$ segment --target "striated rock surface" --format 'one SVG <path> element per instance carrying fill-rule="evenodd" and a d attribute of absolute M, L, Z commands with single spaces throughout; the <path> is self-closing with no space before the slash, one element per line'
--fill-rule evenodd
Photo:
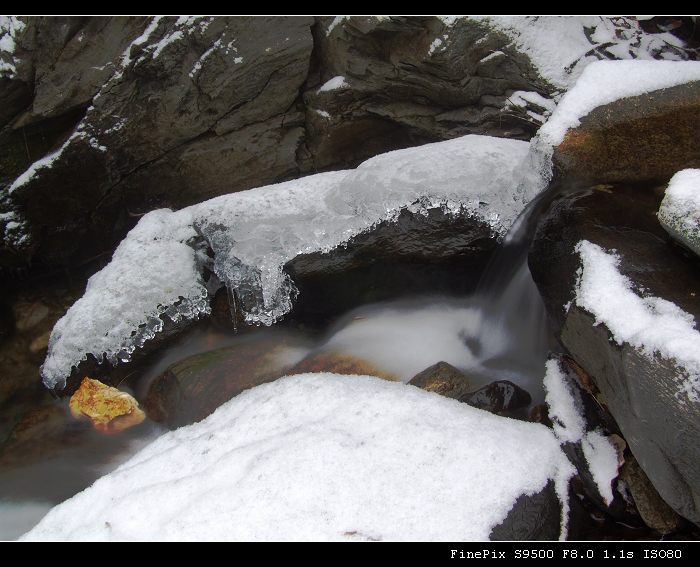
<path fill-rule="evenodd" d="M 52 17 L 4 17 L 0 34 L 0 231 L 5 233 L 0 258 L 1 266 L 69 266 L 111 249 L 143 213 L 162 207 L 182 207 L 203 199 L 324 170 L 351 166 L 382 152 L 473 133 L 528 140 L 553 108 L 553 101 L 586 64 L 597 59 L 634 58 L 694 58 L 691 42 L 651 28 L 646 32 L 634 18 L 551 19 L 398 17 Z M 541 44 L 559 46 L 556 72 L 543 64 Z"/>
<path fill-rule="evenodd" d="M 700 458 L 695 441 L 699 434 L 700 410 L 692 395 L 692 382 L 688 384 L 687 370 L 680 367 L 678 361 L 662 353 L 651 355 L 644 349 L 624 341 L 616 341 L 611 330 L 574 300 L 574 291 L 581 260 L 575 248 L 579 241 L 586 240 L 607 250 L 616 250 L 620 260 L 618 268 L 641 297 L 651 297 L 663 309 L 662 300 L 672 301 L 696 327 L 700 316 L 699 268 L 695 256 L 670 242 L 655 216 L 661 192 L 638 186 L 609 186 L 596 188 L 573 197 L 566 197 L 554 205 L 541 221 L 531 250 L 529 263 L 535 280 L 542 293 L 550 315 L 561 331 L 561 341 L 576 361 L 594 380 L 604 402 L 615 419 L 639 464 L 663 499 L 679 514 L 696 523 L 700 522 L 700 479 L 696 465 Z"/>

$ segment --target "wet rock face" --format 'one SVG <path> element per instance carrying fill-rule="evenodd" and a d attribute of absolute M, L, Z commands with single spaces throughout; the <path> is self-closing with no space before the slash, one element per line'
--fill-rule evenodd
<path fill-rule="evenodd" d="M 609 250 L 615 249 L 621 258 L 619 270 L 631 280 L 635 288 L 649 295 L 669 300 L 694 317 L 696 321 L 700 320 L 700 294 L 696 284 L 700 279 L 700 266 L 694 256 L 672 243 L 654 217 L 660 198 L 660 193 L 641 187 L 600 187 L 585 194 L 568 198 L 553 206 L 541 222 L 531 250 L 529 262 L 535 280 L 542 293 L 550 315 L 560 330 L 560 339 L 575 360 L 594 380 L 602 399 L 617 423 L 639 464 L 663 499 L 679 514 L 696 523 L 700 523 L 700 473 L 696 465 L 700 457 L 695 441 L 700 433 L 700 411 L 697 404 L 688 403 L 676 395 L 681 372 L 674 362 L 661 356 L 649 357 L 627 343 L 618 346 L 604 325 L 597 324 L 593 316 L 571 302 L 579 261 L 573 247 L 581 240 L 586 239 Z"/>
<path fill-rule="evenodd" d="M 523 495 L 518 498 L 504 521 L 492 530 L 489 539 L 493 541 L 519 541 L 556 540 L 560 537 L 561 515 L 561 507 L 552 481 L 550 481 L 541 492 L 531 495 Z"/>
<path fill-rule="evenodd" d="M 628 182 L 665 182 L 677 171 L 692 167 L 700 167 L 700 149 L 696 142 L 700 121 L 700 82 L 693 82 L 652 92 L 640 96 L 625 98 L 597 108 L 582 118 L 580 126 L 568 132 L 563 142 L 554 150 L 553 159 L 555 169 L 563 176 L 584 179 L 593 183 Z"/>
<path fill-rule="evenodd" d="M 552 87 L 538 77 L 524 54 L 518 53 L 507 38 L 476 21 L 458 22 L 448 29 L 438 18 L 346 18 L 327 35 L 330 19 L 266 17 L 176 18 L 30 18 L 17 47 L 18 73 L 1 81 L 0 182 L 8 187 L 33 163 L 58 149 L 50 167 L 41 167 L 0 204 L 0 209 L 15 211 L 28 226 L 31 240 L 6 242 L 0 254 L 2 264 L 71 265 L 111 248 L 143 213 L 160 207 L 182 207 L 208 198 L 325 169 L 345 167 L 382 152 L 471 133 L 481 133 L 525 139 L 535 132 L 525 113 L 504 112 L 508 95 L 517 89 L 551 94 Z M 351 87 L 318 91 L 328 80 L 341 75 Z M 435 38 L 451 37 L 440 49 L 430 51 Z M 503 51 L 505 56 L 482 60 L 494 51 Z"/>
<path fill-rule="evenodd" d="M 474 407 L 488 411 L 492 413 L 509 413 L 514 412 L 519 409 L 527 407 L 531 402 L 531 397 L 529 393 L 512 382 L 505 380 L 499 380 L 485 386 L 467 395 L 460 397 L 460 401 L 468 404 Z"/>
<path fill-rule="evenodd" d="M 236 345 L 195 355 L 174 364 L 152 382 L 142 405 L 149 418 L 173 428 L 193 423 L 205 418 L 221 405 L 245 390 L 281 377 L 291 365 L 288 352 L 284 342 L 276 339 L 257 340 L 252 336 Z"/>
<path fill-rule="evenodd" d="M 449 28 L 436 18 L 423 17 L 382 19 L 358 17 L 334 22 L 334 18 L 320 18 L 314 33 L 318 58 L 317 74 L 319 86 L 336 77 L 343 77 L 345 86 L 327 90 L 317 87 L 306 91 L 303 98 L 307 109 L 309 138 L 306 145 L 315 168 L 324 168 L 336 163 L 338 154 L 345 154 L 349 160 L 359 161 L 372 155 L 379 148 L 411 146 L 426 140 L 444 139 L 471 133 L 528 139 L 536 128 L 524 115 L 503 112 L 509 94 L 520 89 L 551 94 L 552 87 L 538 77 L 524 54 L 517 52 L 509 39 L 477 21 L 459 21 Z M 486 57 L 497 51 L 502 51 L 503 57 Z"/>

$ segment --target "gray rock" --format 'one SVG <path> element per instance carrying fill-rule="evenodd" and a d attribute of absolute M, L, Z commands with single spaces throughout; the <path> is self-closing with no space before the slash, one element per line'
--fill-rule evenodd
<path fill-rule="evenodd" d="M 528 406 L 531 401 L 531 397 L 529 393 L 512 382 L 505 380 L 499 380 L 482 387 L 477 390 L 459 398 L 460 401 L 468 404 L 474 407 L 488 411 L 492 413 L 510 413 Z"/>
<path fill-rule="evenodd" d="M 38 94 L 29 110 L 12 124 L 16 128 L 60 111 L 49 104 L 51 85 L 73 93 L 63 101 L 55 101 L 61 108 L 92 101 L 50 168 L 40 169 L 34 177 L 12 194 L 12 201 L 32 227 L 33 246 L 26 251 L 42 263 L 66 265 L 112 246 L 134 224 L 136 216 L 160 206 L 181 207 L 212 196 L 269 183 L 298 174 L 295 155 L 302 138 L 303 114 L 295 110 L 295 102 L 307 78 L 312 47 L 311 18 L 223 18 L 179 19 L 166 17 L 159 20 L 120 19 L 101 30 L 91 19 L 72 34 L 58 62 L 41 76 Z M 89 56 L 74 46 L 82 33 L 89 44 L 106 37 L 101 52 Z M 78 66 L 93 66 L 97 59 L 111 55 L 104 74 L 78 74 Z M 54 147 L 59 147 L 65 138 L 56 133 Z M 12 140 L 21 150 L 21 139 Z M 81 84 L 72 91 L 67 85 Z M 96 94 L 92 87 L 101 81 Z"/>
<path fill-rule="evenodd" d="M 647 526 L 663 534 L 671 533 L 683 528 L 684 520 L 670 508 L 662 499 L 634 458 L 630 455 L 627 459 L 620 472 L 620 478 L 629 490 L 632 496 L 637 510 Z"/>
<path fill-rule="evenodd" d="M 502 523 L 492 529 L 489 539 L 493 541 L 542 541 L 559 539 L 561 528 L 561 507 L 553 484 L 550 480 L 542 491 L 533 495 L 521 495 L 516 502 Z"/>
<path fill-rule="evenodd" d="M 673 361 L 660 356 L 650 357 L 628 344 L 618 345 L 606 327 L 596 323 L 594 317 L 574 304 L 565 309 L 572 299 L 579 259 L 573 248 L 583 238 L 608 249 L 616 249 L 621 258 L 620 269 L 643 293 L 671 301 L 700 321 L 700 294 L 696 284 L 700 279 L 700 267 L 692 256 L 670 242 L 654 216 L 661 195 L 646 186 L 610 186 L 605 188 L 567 197 L 551 208 L 540 224 L 530 255 L 531 270 L 553 320 L 559 325 L 561 341 L 577 363 L 593 378 L 600 393 L 600 398 L 615 419 L 630 449 L 662 498 L 679 514 L 696 523 L 700 523 L 700 450 L 696 440 L 700 434 L 700 410 L 697 404 L 687 403 L 677 395 L 678 382 L 684 375 Z"/>

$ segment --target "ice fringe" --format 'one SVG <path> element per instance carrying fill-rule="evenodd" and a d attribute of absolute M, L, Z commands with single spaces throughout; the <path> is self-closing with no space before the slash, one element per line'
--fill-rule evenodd
<path fill-rule="evenodd" d="M 527 142 L 472 135 L 456 139 L 388 153 L 368 160 L 354 170 L 325 173 L 220 197 L 175 212 L 163 209 L 145 215 L 117 249 L 110 264 L 90 279 L 85 295 L 74 304 L 53 330 L 42 374 L 47 387 L 62 387 L 73 366 L 90 355 L 113 362 L 128 360 L 131 353 L 162 328 L 161 316 L 194 318 L 208 312 L 207 289 L 201 275 L 207 254 L 195 253 L 194 244 L 210 246 L 215 255 L 210 270 L 236 294 L 246 322 L 270 325 L 290 311 L 297 289 L 282 267 L 299 254 L 331 250 L 384 220 L 393 220 L 405 209 L 424 215 L 430 207 L 441 207 L 449 214 L 472 217 L 490 226 L 495 236 L 504 235 L 532 195 L 517 184 L 521 164 L 528 150 Z"/>

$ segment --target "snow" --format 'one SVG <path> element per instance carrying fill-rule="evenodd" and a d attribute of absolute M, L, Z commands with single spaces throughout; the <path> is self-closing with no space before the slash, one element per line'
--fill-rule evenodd
<path fill-rule="evenodd" d="M 557 106 L 549 121 L 538 132 L 537 138 L 551 146 L 555 146 L 562 142 L 568 129 L 579 126 L 581 118 L 600 106 L 625 98 L 641 95 L 652 91 L 671 87 L 690 82 L 700 80 L 700 62 L 690 61 L 599 61 L 586 67 L 573 89 L 566 93 Z"/>
<path fill-rule="evenodd" d="M 326 36 L 329 36 L 335 28 L 337 26 L 343 22 L 345 20 L 349 18 L 349 16 L 335 16 L 334 18 L 326 30 Z"/>
<path fill-rule="evenodd" d="M 15 77 L 17 60 L 15 56 L 16 44 L 17 37 L 26 27 L 25 23 L 15 16 L 0 16 L 0 77 L 5 76 L 11 78 Z"/>
<path fill-rule="evenodd" d="M 675 238 L 693 250 L 700 256 L 700 169 L 687 169 L 678 172 L 671 178 L 657 215 L 662 226 Z"/>
<path fill-rule="evenodd" d="M 651 296 L 641 297 L 633 290 L 631 281 L 619 271 L 620 256 L 583 239 L 576 247 L 581 259 L 581 267 L 574 292 L 576 304 L 592 314 L 596 320 L 596 324 L 605 324 L 617 344 L 628 343 L 653 360 L 658 354 L 674 361 L 682 372 L 678 377 L 678 399 L 686 398 L 691 403 L 700 403 L 700 332 L 696 329 L 693 316 L 685 312 L 673 303 L 664 299 Z"/>
<path fill-rule="evenodd" d="M 587 65 L 601 58 L 646 59 L 659 58 L 680 59 L 683 42 L 670 33 L 656 34 L 645 34 L 634 18 L 624 17 L 565 16 L 555 17 L 490 16 L 479 19 L 489 26 L 507 35 L 519 51 L 527 55 L 541 76 L 556 87 L 566 90 L 574 84 Z"/>
<path fill-rule="evenodd" d="M 328 120 L 332 119 L 331 118 L 331 114 L 324 110 L 315 109 L 315 112 L 322 117 Z"/>
<path fill-rule="evenodd" d="M 281 379 L 249 390 L 228 402 L 203 421 L 162 435 L 115 471 L 99 479 L 91 487 L 53 509 L 23 540 L 405 540 L 486 541 L 493 527 L 501 523 L 520 494 L 537 494 L 552 479 L 565 510 L 568 480 L 574 472 L 551 431 L 542 425 L 503 418 L 410 386 L 369 377 L 310 374 Z"/>
<path fill-rule="evenodd" d="M 582 449 L 590 471 L 600 494 L 607 505 L 610 505 L 614 497 L 613 493 L 612 484 L 613 480 L 618 476 L 618 458 L 617 451 L 614 445 L 610 442 L 608 438 L 598 431 L 589 431 L 582 441 Z"/>
<path fill-rule="evenodd" d="M 161 39 L 155 46 L 152 56 L 153 59 L 156 59 L 168 45 L 184 38 L 184 34 L 181 30 L 177 30 L 173 32 L 168 34 Z"/>
<path fill-rule="evenodd" d="M 539 93 L 532 91 L 515 91 L 508 97 L 508 101 L 511 106 L 524 107 L 531 105 L 542 108 L 551 113 L 556 107 L 556 103 L 552 100 L 543 96 Z"/>
<path fill-rule="evenodd" d="M 193 317 L 205 312 L 202 286 L 187 239 L 199 233 L 215 253 L 212 270 L 237 296 L 246 322 L 270 325 L 289 312 L 298 291 L 282 267 L 299 254 L 331 250 L 383 220 L 393 221 L 405 208 L 416 214 L 426 214 L 429 207 L 442 207 L 447 213 L 478 219 L 491 227 L 495 236 L 503 236 L 533 195 L 516 188 L 519 167 L 528 152 L 527 142 L 472 135 L 460 138 L 388 153 L 370 159 L 353 170 L 323 173 L 279 184 L 222 196 L 179 211 L 160 210 L 145 216 L 121 244 L 111 263 L 92 279 L 87 294 L 75 304 L 54 331 L 43 371 L 44 382 L 49 388 L 61 383 L 88 353 L 114 360 L 122 350 L 131 351 L 142 339 L 129 337 L 129 329 L 134 330 L 183 296 L 182 308 Z M 176 291 L 168 291 L 170 282 L 177 282 Z M 145 232 L 153 235 L 149 240 L 139 236 Z"/>
<path fill-rule="evenodd" d="M 428 56 L 429 56 L 433 55 L 436 51 L 438 49 L 443 45 L 443 41 L 440 37 L 436 37 L 432 42 L 430 46 L 429 45 Z"/>
<path fill-rule="evenodd" d="M 70 308 L 66 314 L 54 327 L 49 342 L 50 353 L 41 369 L 48 386 L 63 386 L 72 366 L 91 353 L 101 360 L 105 357 L 114 365 L 119 359 L 127 361 L 131 352 L 162 329 L 161 314 L 177 322 L 182 316 L 193 317 L 209 311 L 207 291 L 202 282 L 194 250 L 185 243 L 196 235 L 190 227 L 168 226 L 170 211 L 148 212 L 115 251 L 112 262 L 89 279 L 84 296 Z"/>
<path fill-rule="evenodd" d="M 29 182 L 42 170 L 51 168 L 54 163 L 61 155 L 67 145 L 67 142 L 58 149 L 48 154 L 35 162 L 25 171 L 21 175 L 17 177 L 9 188 L 7 193 L 11 194 L 16 190 Z"/>
<path fill-rule="evenodd" d="M 189 74 L 190 78 L 194 78 L 195 75 L 198 74 L 207 58 L 217 49 L 221 46 L 222 38 L 220 38 L 215 41 L 213 45 L 209 48 L 198 58 Z"/>
<path fill-rule="evenodd" d="M 325 92 L 340 89 L 346 88 L 349 86 L 346 81 L 344 76 L 335 76 L 323 84 L 317 91 L 317 93 Z"/>
<path fill-rule="evenodd" d="M 531 142 L 531 151 L 528 160 L 531 166 L 524 172 L 535 175 L 526 181 L 531 185 L 530 191 L 541 191 L 546 187 L 552 176 L 552 156 L 555 148 L 563 141 L 568 130 L 580 126 L 580 119 L 598 107 L 624 98 L 637 96 L 653 91 L 700 80 L 700 62 L 688 61 L 598 61 L 587 66 L 573 88 L 564 95 L 547 121 L 539 130 Z"/>
<path fill-rule="evenodd" d="M 567 379 L 561 369 L 560 364 L 557 360 L 552 359 L 546 362 L 546 371 L 543 381 L 546 394 L 545 400 L 549 409 L 549 416 L 552 421 L 556 437 L 562 442 L 576 443 L 584 437 L 586 424 L 581 409 L 581 402 L 575 396 L 574 391 L 569 384 Z"/>
<path fill-rule="evenodd" d="M 502 51 L 498 50 L 497 50 L 484 57 L 480 59 L 479 63 L 485 63 L 492 60 L 497 59 L 505 55 Z"/>

